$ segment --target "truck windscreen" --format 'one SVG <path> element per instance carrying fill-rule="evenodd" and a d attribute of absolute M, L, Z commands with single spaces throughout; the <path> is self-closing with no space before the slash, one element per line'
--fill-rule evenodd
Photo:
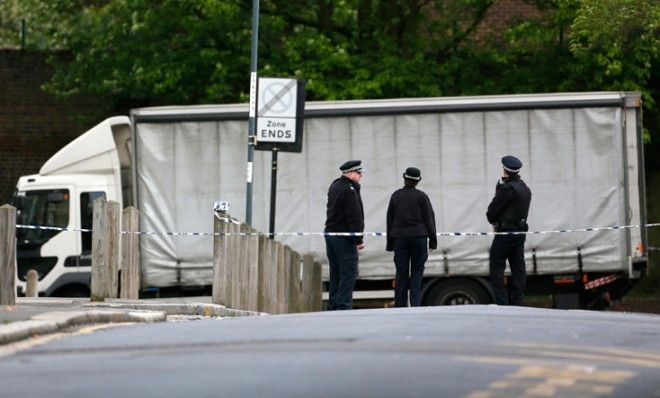
<path fill-rule="evenodd" d="M 69 222 L 69 191 L 66 189 L 57 189 L 53 190 L 40 190 L 19 192 L 15 193 L 13 202 L 17 208 L 17 224 L 33 226 L 61 227 L 62 228 L 67 227 Z M 26 243 L 43 243 L 56 235 L 60 231 L 33 229 L 19 229 L 18 233 L 19 241 Z"/>

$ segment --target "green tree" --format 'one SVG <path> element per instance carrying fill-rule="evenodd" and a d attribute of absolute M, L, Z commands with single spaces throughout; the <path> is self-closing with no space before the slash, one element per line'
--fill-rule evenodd
<path fill-rule="evenodd" d="M 262 4 L 259 58 L 260 74 L 307 78 L 309 98 L 314 99 L 375 98 L 399 96 L 441 95 L 442 69 L 437 64 L 452 53 L 478 24 L 492 2 L 468 0 L 453 1 L 403 0 L 302 0 L 294 3 L 282 0 L 263 0 Z M 183 0 L 137 1 L 112 0 L 102 6 L 86 7 L 66 38 L 74 59 L 56 63 L 57 72 L 49 89 L 65 97 L 79 94 L 108 95 L 123 107 L 172 103 L 226 102 L 246 100 L 248 85 L 251 3 L 243 0 Z"/>
<path fill-rule="evenodd" d="M 526 0 L 542 11 L 537 16 L 516 20 L 503 30 L 483 31 L 482 22 L 496 0 L 277 0 L 261 0 L 259 75 L 287 76 L 307 79 L 309 99 L 343 99 L 598 90 L 641 90 L 650 110 L 658 93 L 650 85 L 658 65 L 658 0 Z M 251 29 L 251 1 L 237 0 L 23 0 L 36 15 L 52 15 L 50 48 L 66 47 L 71 55 L 69 59 L 52 58 L 57 71 L 48 89 L 64 97 L 87 95 L 109 97 L 111 106 L 122 109 L 149 105 L 247 101 Z M 17 0 L 10 0 L 16 14 Z"/>
<path fill-rule="evenodd" d="M 589 82 L 584 82 L 585 86 L 615 90 L 638 90 L 644 93 L 646 102 L 653 104 L 652 90 L 657 89 L 647 85 L 651 78 L 652 71 L 657 69 L 660 52 L 660 3 L 654 0 L 583 0 L 571 27 L 571 50 L 576 58 L 574 72 L 575 76 L 588 74 Z M 571 84 L 573 80 L 567 80 L 566 84 Z"/>
<path fill-rule="evenodd" d="M 114 0 L 102 7 L 85 9 L 69 37 L 69 48 L 73 58 L 68 60 L 53 59 L 57 67 L 50 89 L 64 97 L 79 95 L 99 95 L 111 98 L 117 103 L 131 106 L 176 103 L 194 103 L 212 97 L 218 102 L 236 99 L 237 82 L 247 85 L 247 80 L 235 65 L 247 64 L 249 56 L 249 31 L 245 29 L 240 9 L 231 3 L 211 0 L 166 0 L 157 2 L 141 0 Z"/>
<path fill-rule="evenodd" d="M 0 48 L 20 48 L 21 42 L 22 21 L 24 25 L 24 43 L 25 49 L 47 50 L 64 49 L 68 47 L 67 39 L 72 33 L 72 29 L 83 9 L 101 6 L 108 2 L 103 0 L 3 0 L 0 4 Z"/>

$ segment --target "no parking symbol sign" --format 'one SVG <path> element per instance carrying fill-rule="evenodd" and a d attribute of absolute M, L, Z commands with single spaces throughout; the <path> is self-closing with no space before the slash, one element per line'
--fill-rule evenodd
<path fill-rule="evenodd" d="M 304 84 L 300 81 L 295 79 L 273 78 L 259 78 L 258 85 L 256 136 L 257 140 L 257 149 L 271 149 L 275 147 L 281 150 L 287 150 L 286 146 L 302 142 L 299 137 L 302 133 L 302 121 L 304 109 Z M 271 143 L 264 148 L 263 143 Z"/>

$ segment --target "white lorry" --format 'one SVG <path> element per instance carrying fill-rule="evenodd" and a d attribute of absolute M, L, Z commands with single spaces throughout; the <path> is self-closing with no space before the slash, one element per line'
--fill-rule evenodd
<path fill-rule="evenodd" d="M 338 166 L 348 159 L 361 159 L 367 171 L 362 182 L 366 232 L 385 232 L 385 212 L 391 193 L 402 185 L 402 171 L 410 165 L 421 169 L 423 178 L 419 187 L 431 197 L 439 232 L 491 231 L 484 214 L 501 172 L 500 157 L 512 153 L 523 161 L 522 177 L 534 192 L 528 221 L 532 231 L 553 231 L 646 224 L 643 167 L 641 101 L 639 93 L 602 92 L 582 93 L 320 102 L 306 103 L 302 153 L 280 153 L 277 185 L 276 232 L 323 232 L 327 187 L 339 174 Z M 91 229 L 91 203 L 100 196 L 139 208 L 141 232 L 211 232 L 213 201 L 229 201 L 231 214 L 242 219 L 245 214 L 248 104 L 143 108 L 133 110 L 130 115 L 107 119 L 60 150 L 35 175 L 20 177 L 15 194 L 20 224 Z M 529 294 L 553 294 L 556 306 L 594 308 L 625 293 L 646 271 L 646 230 L 638 227 L 606 230 L 529 234 L 526 245 Z M 83 295 L 89 292 L 90 238 L 88 232 L 21 229 L 18 242 L 19 290 L 30 268 L 38 270 L 41 295 Z M 489 236 L 442 235 L 425 268 L 423 303 L 430 305 L 491 302 L 488 279 Z M 143 292 L 210 285 L 212 278 L 212 239 L 207 236 L 140 235 L 140 254 Z M 366 236 L 366 249 L 361 252 L 357 290 L 374 292 L 375 296 L 392 297 L 393 263 L 382 236 Z M 253 227 L 268 232 L 271 154 L 257 150 L 254 164 Z M 278 236 L 299 253 L 312 252 L 318 262 L 327 263 L 323 236 Z"/>

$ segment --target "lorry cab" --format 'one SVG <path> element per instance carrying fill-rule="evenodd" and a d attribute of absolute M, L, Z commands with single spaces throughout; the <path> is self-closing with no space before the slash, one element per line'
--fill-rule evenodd
<path fill-rule="evenodd" d="M 94 199 L 103 198 L 123 203 L 121 179 L 122 165 L 117 149 L 117 141 L 125 146 L 130 143 L 130 126 L 128 117 L 113 117 L 105 120 L 76 139 L 56 153 L 43 165 L 38 174 L 20 177 L 13 198 L 13 203 L 17 210 L 17 283 L 19 296 L 24 293 L 27 273 L 31 268 L 37 271 L 39 294 L 47 296 L 88 297 L 89 293 L 91 261 L 91 232 Z M 125 154 L 124 165 L 131 159 Z"/>

